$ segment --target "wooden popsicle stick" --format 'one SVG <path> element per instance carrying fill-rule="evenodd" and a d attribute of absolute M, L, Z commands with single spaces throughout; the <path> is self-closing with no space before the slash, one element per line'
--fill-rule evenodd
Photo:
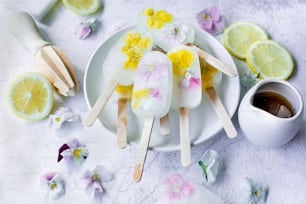
<path fill-rule="evenodd" d="M 218 96 L 216 91 L 214 87 L 209 87 L 205 89 L 211 102 L 219 118 L 220 119 L 226 133 L 229 138 L 234 138 L 237 136 L 237 132 L 236 129 L 233 124 L 230 117 L 227 112 L 222 102 Z"/>
<path fill-rule="evenodd" d="M 102 110 L 109 99 L 111 95 L 114 91 L 118 83 L 118 80 L 116 79 L 111 79 L 108 83 L 107 85 L 100 95 L 92 108 L 85 119 L 84 124 L 86 127 L 93 125 L 93 124 L 99 115 Z"/>
<path fill-rule="evenodd" d="M 191 161 L 191 148 L 190 139 L 189 120 L 189 109 L 187 108 L 181 107 L 179 110 L 179 115 L 180 133 L 180 137 L 181 155 L 181 162 L 183 166 L 187 166 L 190 165 Z"/>
<path fill-rule="evenodd" d="M 117 130 L 117 142 L 120 149 L 124 148 L 127 144 L 127 99 L 125 98 L 119 98 L 118 101 L 118 113 Z"/>
<path fill-rule="evenodd" d="M 187 43 L 187 45 L 195 48 L 200 58 L 201 58 L 206 61 L 206 62 L 214 67 L 220 71 L 231 77 L 235 77 L 238 75 L 237 71 L 233 68 L 227 65 L 221 61 L 210 54 L 206 52 L 198 47 L 190 43 Z"/>
<path fill-rule="evenodd" d="M 160 118 L 160 133 L 163 135 L 169 135 L 170 133 L 170 129 L 169 118 L 169 114 L 167 113 L 166 115 Z"/>
<path fill-rule="evenodd" d="M 144 121 L 144 125 L 141 137 L 141 140 L 139 145 L 138 154 L 135 167 L 134 168 L 133 177 L 135 182 L 139 182 L 141 180 L 143 169 L 144 164 L 147 153 L 147 151 L 149 144 L 153 126 L 154 121 L 154 117 L 149 117 L 151 118 L 146 118 Z"/>

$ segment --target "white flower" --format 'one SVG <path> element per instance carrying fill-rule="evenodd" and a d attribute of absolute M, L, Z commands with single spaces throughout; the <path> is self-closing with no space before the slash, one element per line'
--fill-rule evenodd
<path fill-rule="evenodd" d="M 63 123 L 68 122 L 74 122 L 78 120 L 80 116 L 72 112 L 69 108 L 65 107 L 60 107 L 54 114 L 49 116 L 49 127 L 55 129 L 59 129 L 62 125 Z"/>
<path fill-rule="evenodd" d="M 242 204 L 265 204 L 266 202 L 267 195 L 268 191 L 268 187 L 260 184 L 250 178 L 245 178 L 245 180 L 242 186 L 241 203 Z"/>
<path fill-rule="evenodd" d="M 204 154 L 201 159 L 198 163 L 200 167 L 201 167 L 203 172 L 203 176 L 208 183 L 214 183 L 216 180 L 218 175 L 219 175 L 221 168 L 221 164 L 222 166 L 221 160 L 217 152 L 211 149 L 208 149 Z"/>
<path fill-rule="evenodd" d="M 41 180 L 43 188 L 47 190 L 47 197 L 51 198 L 52 199 L 56 199 L 64 195 L 65 193 L 65 183 L 61 176 L 58 174 L 54 172 L 48 172 L 42 176 Z"/>

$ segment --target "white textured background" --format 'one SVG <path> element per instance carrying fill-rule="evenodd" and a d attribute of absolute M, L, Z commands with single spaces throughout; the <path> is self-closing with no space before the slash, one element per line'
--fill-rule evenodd
<path fill-rule="evenodd" d="M 131 176 L 137 150 L 130 146 L 123 150 L 117 149 L 116 138 L 97 122 L 92 128 L 83 128 L 80 123 L 70 125 L 58 131 L 48 130 L 47 121 L 35 123 L 28 123 L 17 119 L 8 112 L 5 100 L 5 92 L 10 81 L 23 71 L 34 69 L 31 54 L 8 33 L 8 8 L 15 10 L 23 10 L 36 14 L 41 10 L 46 0 L 0 0 L 0 63 L 1 67 L 0 84 L 0 203 L 7 204 L 34 203 L 48 203 L 44 196 L 44 191 L 39 188 L 39 176 L 46 171 L 60 171 L 67 182 L 65 197 L 49 203 L 91 203 L 84 191 L 75 187 L 74 181 L 83 169 L 91 169 L 97 164 L 104 164 L 115 176 L 113 181 L 106 184 L 107 195 L 103 203 L 138 204 L 148 204 L 157 202 L 157 195 L 156 190 L 161 179 L 170 172 L 178 172 L 185 175 L 190 176 L 193 165 L 188 168 L 181 168 L 179 152 L 167 153 L 149 152 L 145 166 L 144 177 L 140 183 L 134 183 Z M 258 0 L 225 0 L 221 1 L 195 0 L 105 0 L 103 11 L 94 16 L 101 22 L 96 33 L 84 41 L 74 38 L 74 31 L 79 22 L 86 19 L 66 10 L 60 2 L 40 27 L 45 39 L 60 47 L 72 60 L 82 86 L 83 76 L 88 61 L 96 47 L 114 31 L 119 28 L 130 24 L 134 24 L 139 11 L 146 6 L 158 6 L 169 10 L 181 18 L 189 19 L 190 22 L 195 23 L 195 16 L 202 8 L 211 6 L 215 4 L 220 8 L 228 23 L 243 19 L 257 23 L 267 31 L 270 37 L 285 46 L 293 55 L 296 65 L 296 71 L 289 81 L 298 88 L 305 99 L 306 88 L 305 84 L 306 74 L 305 68 L 306 60 L 305 54 L 306 42 L 306 1 L 302 0 Z M 269 186 L 269 191 L 267 203 L 276 204 L 306 204 L 306 151 L 305 124 L 297 136 L 289 143 L 281 148 L 269 150 L 257 147 L 248 142 L 240 132 L 236 114 L 234 120 L 240 136 L 234 140 L 227 139 L 223 130 L 212 139 L 192 149 L 192 160 L 195 164 L 208 147 L 214 149 L 219 153 L 225 164 L 225 168 L 217 183 L 205 187 L 228 203 L 237 203 L 240 192 L 239 186 L 246 176 L 254 179 Z M 90 151 L 88 159 L 79 171 L 69 172 L 62 163 L 56 163 L 57 151 L 59 146 L 71 138 L 78 138 L 86 144 Z M 81 90 L 78 96 L 63 101 L 64 105 L 68 106 L 83 119 L 88 110 Z M 242 78 L 245 73 L 245 64 L 235 59 Z M 242 97 L 248 87 L 247 84 L 242 83 Z"/>

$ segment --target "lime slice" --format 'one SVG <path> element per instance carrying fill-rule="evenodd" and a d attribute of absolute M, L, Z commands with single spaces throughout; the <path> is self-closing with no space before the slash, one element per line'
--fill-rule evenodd
<path fill-rule="evenodd" d="M 252 72 L 262 79 L 268 78 L 272 78 L 288 79 L 292 73 L 294 69 L 294 64 L 291 56 L 287 50 L 275 41 L 271 40 L 264 40 L 262 41 L 258 41 L 252 44 L 248 50 L 246 56 L 246 60 Z"/>
<path fill-rule="evenodd" d="M 19 75 L 10 85 L 8 89 L 7 95 L 7 99 L 8 105 L 11 111 L 17 116 L 26 120 L 40 120 L 48 116 L 52 108 L 53 104 L 53 90 L 51 85 L 48 79 L 43 75 L 39 73 L 35 72 L 26 72 L 26 73 Z"/>
<path fill-rule="evenodd" d="M 65 7 L 74 12 L 80 15 L 88 15 L 92 14 L 96 12 L 100 9 L 101 5 L 101 0 L 63 0 Z"/>
<path fill-rule="evenodd" d="M 240 59 L 245 59 L 248 48 L 255 42 L 259 40 L 263 40 L 268 39 L 268 35 L 267 34 L 263 29 L 256 25 L 252 23 L 244 21 L 239 21 L 237 22 L 232 24 L 227 27 L 224 31 L 222 35 L 222 40 L 225 47 L 232 55 Z"/>

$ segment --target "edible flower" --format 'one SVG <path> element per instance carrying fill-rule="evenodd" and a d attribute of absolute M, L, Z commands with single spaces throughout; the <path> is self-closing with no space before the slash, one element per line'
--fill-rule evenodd
<path fill-rule="evenodd" d="M 184 179 L 180 174 L 176 173 L 174 173 L 174 174 L 167 177 L 165 179 L 162 183 L 161 194 L 163 194 L 169 201 L 174 202 L 178 201 L 181 199 L 188 198 L 192 195 L 195 190 L 195 188 L 194 184 L 190 181 Z"/>
<path fill-rule="evenodd" d="M 121 48 L 121 52 L 122 52 L 127 55 L 127 59 L 125 62 L 123 66 L 125 68 L 136 69 L 139 61 L 142 56 L 142 51 L 147 48 L 151 45 L 151 38 L 149 37 L 142 37 L 140 33 L 138 32 L 129 32 L 123 37 L 124 41 L 124 45 Z"/>
<path fill-rule="evenodd" d="M 56 199 L 64 195 L 65 193 L 65 182 L 59 174 L 55 172 L 47 172 L 49 173 L 45 173 L 41 178 L 42 187 L 47 190 L 47 197 L 49 197 L 52 199 Z"/>
<path fill-rule="evenodd" d="M 188 27 L 186 25 L 182 25 L 182 24 L 178 22 L 175 22 L 168 25 L 169 26 L 164 26 L 157 35 L 161 35 L 160 36 L 161 39 L 165 39 L 168 43 L 177 46 L 183 44 L 186 38 L 186 33 L 190 32 Z"/>
<path fill-rule="evenodd" d="M 206 182 L 209 183 L 214 183 L 216 180 L 220 172 L 222 163 L 221 162 L 220 158 L 217 152 L 211 149 L 208 149 L 203 155 L 201 159 L 201 160 L 198 161 L 198 164 L 201 169 L 203 173 L 203 177 L 204 177 Z"/>
<path fill-rule="evenodd" d="M 265 204 L 266 202 L 267 195 L 268 191 L 268 187 L 266 186 L 264 186 L 258 183 L 252 179 L 250 178 L 245 178 L 245 180 L 242 186 L 242 188 L 241 203 L 246 204 Z"/>
<path fill-rule="evenodd" d="M 195 76 L 194 74 L 189 71 L 186 71 L 183 76 L 183 78 L 180 83 L 180 86 L 183 88 L 193 88 L 201 85 L 201 79 L 196 77 Z"/>
<path fill-rule="evenodd" d="M 194 56 L 192 52 L 188 50 L 183 49 L 177 51 L 169 52 L 167 55 L 170 59 L 172 63 L 173 67 L 173 74 L 177 76 L 184 76 L 184 75 L 194 60 Z"/>
<path fill-rule="evenodd" d="M 78 120 L 80 116 L 72 112 L 69 108 L 65 107 L 60 107 L 54 114 L 49 116 L 49 127 L 54 129 L 58 129 L 66 122 L 74 122 Z"/>
<path fill-rule="evenodd" d="M 68 161 L 66 162 L 72 162 L 77 165 L 79 166 L 83 164 L 86 159 L 87 159 L 89 152 L 85 145 L 82 145 L 79 141 L 75 140 L 72 140 L 71 142 L 63 144 L 59 149 L 58 158 L 57 162 L 59 162 L 63 159 Z"/>
<path fill-rule="evenodd" d="M 84 39 L 88 37 L 95 29 L 97 25 L 97 20 L 93 18 L 90 18 L 90 19 L 84 22 L 81 22 L 78 26 L 75 32 L 76 36 L 80 39 Z"/>
<path fill-rule="evenodd" d="M 86 170 L 82 176 L 81 179 L 81 187 L 84 188 L 90 197 L 97 199 L 101 199 L 104 195 L 106 192 L 103 186 L 103 183 L 111 181 L 113 176 L 112 175 L 111 173 L 107 171 L 105 167 L 101 165 L 97 165 L 93 170 Z"/>
<path fill-rule="evenodd" d="M 148 102 L 152 102 L 152 100 L 144 100 L 147 99 L 154 98 L 158 98 L 160 93 L 158 89 L 152 88 L 145 88 L 138 90 L 134 92 L 133 96 L 134 100 L 133 105 L 134 108 L 138 108 L 139 106 L 146 107 Z"/>
<path fill-rule="evenodd" d="M 217 7 L 213 7 L 209 9 L 206 8 L 201 11 L 196 15 L 196 19 L 201 28 L 208 32 L 212 34 L 217 34 L 223 29 L 224 25 L 224 19 L 222 15 L 221 16 L 220 11 Z"/>
<path fill-rule="evenodd" d="M 162 28 L 164 24 L 172 21 L 172 15 L 168 12 L 165 10 L 158 10 L 156 11 L 152 8 L 148 8 L 143 11 L 143 13 L 144 15 L 149 17 L 146 20 L 146 24 L 152 29 L 158 29 Z"/>
<path fill-rule="evenodd" d="M 155 64 L 148 63 L 142 64 L 139 66 L 144 68 L 138 69 L 138 70 L 136 74 L 138 75 L 136 77 L 144 78 L 146 80 L 158 80 L 168 75 L 167 74 L 167 73 L 165 68 L 166 64 L 162 62 L 159 62 Z"/>

